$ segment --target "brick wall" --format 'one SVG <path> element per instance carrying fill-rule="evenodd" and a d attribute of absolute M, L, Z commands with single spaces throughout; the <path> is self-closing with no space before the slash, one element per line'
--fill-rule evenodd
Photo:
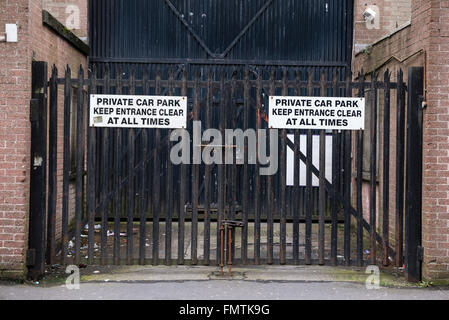
<path fill-rule="evenodd" d="M 84 55 L 47 27 L 42 24 L 42 0 L 0 0 L 0 32 L 4 32 L 4 23 L 17 23 L 19 30 L 19 43 L 0 43 L 0 122 L 0 277 L 23 278 L 25 270 L 24 266 L 28 235 L 29 199 L 30 142 L 29 101 L 31 97 L 31 60 L 47 61 L 49 65 L 56 64 L 60 71 L 60 77 L 64 74 L 65 65 L 69 63 L 74 71 L 82 64 L 86 68 L 86 59 Z M 61 166 L 58 164 L 58 187 L 61 188 Z M 58 123 L 62 124 L 62 105 Z M 58 151 L 58 158 L 62 162 L 62 150 Z M 59 136 L 62 137 L 63 130 L 60 125 Z M 59 198 L 58 207 L 62 205 Z"/>
<path fill-rule="evenodd" d="M 29 193 L 30 134 L 29 111 L 29 102 L 31 95 L 31 85 L 30 76 L 31 58 L 28 33 L 29 0 L 18 0 L 14 1 L 0 0 L 0 32 L 4 32 L 5 23 L 17 23 L 19 43 L 0 43 L 0 177 L 0 276 L 19 277 L 23 274 L 24 268 L 23 264 L 28 230 L 27 225 Z"/>
<path fill-rule="evenodd" d="M 428 94 L 427 98 L 428 106 L 424 116 L 424 161 L 423 184 L 423 242 L 425 250 L 424 273 L 429 278 L 449 278 L 449 147 L 449 47 L 448 43 L 449 29 L 449 1 L 422 1 L 415 5 L 417 16 L 417 24 L 429 26 L 416 31 L 425 39 L 428 54 L 427 71 L 428 84 L 427 89 Z"/>
<path fill-rule="evenodd" d="M 356 52 L 360 51 L 365 47 L 371 44 L 385 36 L 393 32 L 411 20 L 411 0 L 356 0 L 354 6 L 354 29 L 354 47 Z M 378 16 L 378 24 L 374 24 L 372 28 L 368 28 L 362 13 L 368 8 L 376 9 Z"/>
<path fill-rule="evenodd" d="M 87 37 L 87 0 L 43 0 L 43 8 L 48 11 L 58 20 L 78 36 L 82 38 Z"/>

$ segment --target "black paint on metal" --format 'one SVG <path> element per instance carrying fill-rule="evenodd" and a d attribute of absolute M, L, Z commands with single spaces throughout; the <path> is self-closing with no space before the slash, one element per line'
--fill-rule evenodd
<path fill-rule="evenodd" d="M 403 82 L 403 71 L 399 69 L 397 76 L 398 81 L 396 115 L 397 119 L 396 128 L 397 131 L 396 136 L 396 202 L 395 244 L 396 260 L 395 258 L 396 267 L 403 267 L 403 255 L 404 211 L 404 197 L 405 153 L 405 95 L 406 97 L 405 89 L 405 85 Z"/>
<path fill-rule="evenodd" d="M 85 129 L 84 114 L 85 108 L 83 87 L 84 89 L 84 71 L 81 65 L 78 72 L 77 91 L 77 107 L 76 130 L 76 159 L 75 163 L 76 165 L 75 172 L 76 176 L 75 197 L 75 244 L 74 263 L 79 266 L 80 262 L 81 234 L 81 229 L 84 206 L 84 199 L 83 192 L 84 188 L 83 184 L 85 159 L 84 158 Z"/>
<path fill-rule="evenodd" d="M 49 120 L 48 127 L 49 125 L 48 158 L 48 195 L 47 244 L 47 264 L 51 265 L 55 264 L 56 246 L 56 219 L 57 187 L 57 160 L 58 128 L 58 92 L 57 94 L 58 87 L 57 83 L 58 73 L 56 66 L 52 66 L 52 73 L 50 81 L 49 116 Z"/>
<path fill-rule="evenodd" d="M 244 166 L 231 166 L 226 171 L 224 165 L 210 166 L 210 183 L 205 182 L 205 168 L 201 164 L 198 171 L 198 205 L 198 222 L 217 219 L 217 224 L 230 217 L 242 222 L 244 229 L 246 223 L 255 223 L 254 242 L 254 258 L 232 253 L 236 234 L 231 230 L 230 238 L 217 238 L 217 249 L 226 240 L 232 263 L 254 263 L 337 264 L 343 248 L 347 265 L 353 260 L 347 244 L 338 252 L 336 231 L 340 223 L 355 217 L 357 222 L 357 264 L 366 263 L 360 253 L 363 248 L 360 241 L 363 229 L 370 231 L 376 245 L 385 243 L 382 236 L 373 230 L 360 211 L 360 196 L 355 209 L 348 200 L 350 161 L 339 163 L 335 161 L 333 167 L 333 184 L 311 161 L 311 147 L 305 156 L 298 147 L 300 132 L 295 132 L 295 141 L 280 135 L 285 144 L 280 150 L 281 157 L 289 147 L 294 152 L 295 158 L 308 166 L 307 171 L 309 188 L 299 187 L 299 169 L 295 180 L 295 187 L 286 187 L 285 182 L 285 166 L 281 165 L 282 171 L 270 177 L 263 177 L 253 170 L 261 166 L 248 165 L 248 189 L 259 190 L 256 195 L 244 194 L 245 183 L 241 179 L 244 175 Z M 189 165 L 173 166 L 173 189 L 167 180 L 169 135 L 162 130 L 159 139 L 156 130 L 148 130 L 149 141 L 145 142 L 146 131 L 142 129 L 114 129 L 90 128 L 88 132 L 87 188 L 91 191 L 97 176 L 93 169 L 92 159 L 100 160 L 100 197 L 96 199 L 87 194 L 89 234 L 88 260 L 96 261 L 93 250 L 93 232 L 95 213 L 99 212 L 105 231 L 110 220 L 114 220 L 114 248 L 104 247 L 101 253 L 103 263 L 123 263 L 119 253 L 120 215 L 127 223 L 127 263 L 133 263 L 138 259 L 139 263 L 146 264 L 146 227 L 144 221 L 152 221 L 157 239 L 153 239 L 153 244 L 157 244 L 157 250 L 153 247 L 152 263 L 173 263 L 173 258 L 166 252 L 164 259 L 159 259 L 159 224 L 174 220 L 178 222 L 178 264 L 209 264 L 206 247 L 204 258 L 193 261 L 194 256 L 184 257 L 185 250 L 184 223 L 192 218 L 192 203 L 186 202 L 194 196 L 190 187 L 195 174 Z M 134 93 L 185 94 L 190 100 L 196 91 L 197 115 L 189 113 L 187 131 L 191 133 L 194 118 L 204 121 L 209 113 L 211 127 L 219 121 L 221 130 L 232 124 L 236 128 L 267 128 L 266 105 L 268 99 L 265 92 L 287 94 L 323 94 L 335 96 L 349 95 L 351 90 L 358 89 L 360 95 L 365 87 L 385 88 L 385 83 L 374 80 L 366 82 L 362 78 L 358 82 L 342 81 L 335 72 L 330 79 L 322 78 L 317 80 L 313 70 L 296 69 L 288 71 L 288 77 L 280 70 L 265 68 L 256 72 L 250 68 L 207 68 L 193 77 L 196 66 L 173 66 L 173 74 L 161 71 L 157 65 L 148 66 L 148 74 L 124 70 L 114 65 L 109 69 L 93 65 L 90 79 L 83 79 L 81 86 L 87 86 L 89 92 L 133 94 Z M 306 221 L 307 250 L 303 257 L 299 252 L 299 241 L 296 245 L 297 254 L 292 253 L 290 245 L 284 242 L 285 229 L 280 237 L 274 233 L 275 223 L 286 223 L 295 222 L 294 238 L 299 240 L 299 225 L 302 211 Z M 345 150 L 346 160 L 353 149 L 350 135 L 333 132 L 333 158 L 341 158 L 340 150 Z M 322 226 L 332 221 L 330 262 L 327 256 Z M 288 199 L 296 188 L 300 189 L 297 201 L 306 203 L 307 211 L 297 207 L 297 212 L 288 208 L 292 200 Z M 318 220 L 320 224 L 318 257 L 313 249 L 311 228 Z M 168 201 L 171 192 L 179 198 L 172 217 Z M 319 177 L 321 190 L 318 194 L 312 186 L 310 176 Z M 323 211 L 327 212 L 326 193 L 330 198 L 331 220 L 323 219 Z M 57 84 L 81 84 L 79 79 L 58 79 Z M 139 250 L 133 250 L 132 241 L 139 232 Z M 209 210 L 210 217 L 200 221 L 204 210 Z M 255 203 L 254 209 L 241 202 L 248 197 L 248 203 Z M 262 242 L 261 233 L 267 230 L 267 242 Z M 313 131 L 306 139 L 310 146 L 312 137 L 318 133 Z M 394 259 L 396 252 L 388 247 L 388 255 Z M 395 83 L 389 83 L 392 89 L 404 87 Z M 355 161 L 360 165 L 361 153 L 357 152 Z M 126 208 L 116 203 L 120 198 L 126 203 Z M 314 220 L 312 209 L 321 214 Z M 236 109 L 235 115 L 228 112 L 230 106 Z M 346 218 L 341 221 L 340 212 L 346 212 Z M 304 78 L 298 78 L 296 72 L 303 72 Z M 262 258 L 261 251 L 266 249 L 267 256 Z M 217 252 L 217 264 L 220 264 L 220 253 Z M 76 237 L 80 231 L 68 232 Z M 143 145 L 147 146 L 147 152 L 142 153 Z M 209 107 L 205 102 L 211 100 L 210 105 L 219 107 Z M 193 105 L 189 105 L 189 112 L 193 111 Z M 245 117 L 245 104 L 249 108 Z M 206 198 L 205 186 L 210 194 Z M 93 149 L 93 143 L 101 145 Z M 323 144 L 319 153 L 324 153 Z M 114 259 L 109 259 L 112 250 Z M 206 240 L 210 240 L 210 229 Z M 166 240 L 166 250 L 170 248 Z M 278 238 L 282 246 L 277 246 Z"/>
<path fill-rule="evenodd" d="M 350 218 L 357 218 L 357 265 L 363 265 L 363 228 L 370 232 L 372 261 L 376 262 L 375 245 L 384 244 L 383 253 L 400 260 L 402 242 L 393 250 L 385 239 L 386 227 L 381 236 L 376 231 L 372 211 L 368 223 L 363 217 L 361 201 L 363 134 L 358 132 L 356 159 L 352 159 L 353 143 L 352 134 L 333 131 L 333 152 L 332 183 L 326 179 L 325 171 L 315 167 L 312 160 L 313 139 L 319 132 L 281 131 L 280 173 L 266 177 L 258 175 L 261 165 L 212 165 L 172 165 L 169 160 L 170 136 L 166 130 L 89 128 L 87 142 L 87 166 L 88 260 L 94 261 L 94 220 L 101 217 L 103 223 L 102 238 L 112 217 L 114 221 L 114 264 L 120 263 L 120 218 L 127 222 L 126 262 L 146 264 L 146 222 L 152 222 L 152 264 L 175 262 L 171 256 L 172 221 L 178 221 L 178 264 L 210 264 L 211 221 L 217 221 L 216 265 L 224 264 L 224 257 L 218 249 L 227 247 L 228 262 L 248 264 L 272 263 L 339 264 L 338 257 L 343 251 L 346 264 L 352 263 Z M 352 82 L 347 72 L 351 62 L 353 1 L 295 0 L 212 1 L 174 0 L 155 1 L 131 0 L 98 0 L 89 2 L 91 55 L 89 79 L 57 79 L 56 84 L 87 86 L 89 92 L 136 94 L 184 95 L 188 97 L 188 125 L 186 131 L 192 134 L 192 120 L 201 120 L 209 128 L 219 127 L 222 132 L 229 128 L 250 128 L 267 129 L 268 95 L 307 95 L 350 96 L 355 88 L 361 95 L 368 86 L 376 91 L 386 85 L 376 80 Z M 76 205 L 75 256 L 79 260 L 80 222 L 82 218 L 84 184 L 78 185 L 80 176 L 77 171 Z M 405 119 L 405 87 L 400 77 L 397 83 L 389 83 L 389 89 L 398 91 L 399 122 Z M 286 187 L 286 156 L 289 149 L 294 150 L 295 166 L 294 187 Z M 222 234 L 223 221 L 236 221 L 242 225 L 242 245 L 239 258 L 233 227 Z M 350 197 L 352 160 L 357 164 L 357 196 L 355 209 Z M 198 224 L 204 222 L 204 257 L 202 261 L 198 250 Z M 254 221 L 254 257 L 248 257 L 248 226 Z M 317 258 L 313 249 L 312 225 L 319 221 L 319 245 Z M 331 221 L 330 262 L 326 254 L 324 226 Z M 160 225 L 165 222 L 165 257 L 160 259 Z M 286 225 L 293 220 L 293 254 L 286 240 Z M 305 221 L 305 253 L 300 252 L 300 221 Z M 343 249 L 337 247 L 338 226 L 345 222 Z M 306 187 L 300 186 L 299 162 L 307 168 Z M 109 248 L 105 245 L 101 253 L 103 263 L 109 263 Z M 321 168 L 325 152 L 324 132 L 320 132 L 321 140 Z M 307 155 L 299 148 L 300 140 L 306 133 Z M 138 229 L 139 251 L 133 250 L 133 242 Z M 185 257 L 185 243 L 191 241 L 190 258 Z M 312 176 L 319 177 L 320 188 L 312 187 Z M 185 221 L 191 222 L 192 230 L 187 240 Z M 274 232 L 275 223 L 280 223 L 280 235 Z M 376 171 L 377 163 L 372 163 L 371 174 Z M 84 143 L 79 130 L 77 142 Z M 405 142 L 404 136 L 398 135 L 399 142 Z M 294 134 L 294 143 L 287 135 Z M 371 200 L 375 194 L 371 185 Z"/>
<path fill-rule="evenodd" d="M 377 244 L 375 235 L 376 235 L 376 224 L 377 215 L 376 211 L 377 203 L 377 176 L 378 178 L 377 169 L 377 127 L 378 121 L 377 117 L 378 113 L 378 106 L 377 101 L 378 93 L 376 85 L 377 74 L 373 73 L 371 76 L 371 84 L 370 91 L 371 107 L 370 142 L 370 206 L 369 204 L 370 216 L 369 220 L 370 228 L 370 261 L 372 265 L 376 265 L 376 254 Z"/>
<path fill-rule="evenodd" d="M 362 190 L 363 182 L 363 162 L 364 156 L 363 152 L 364 148 L 364 131 L 360 130 L 357 134 L 357 168 L 356 193 L 357 201 L 356 199 L 357 215 L 357 242 L 356 246 L 357 254 L 357 266 L 361 267 L 363 264 L 363 223 L 364 218 L 363 217 L 363 188 Z M 358 97 L 365 97 L 364 87 L 364 76 L 362 76 L 363 72 L 358 74 L 359 80 Z"/>
<path fill-rule="evenodd" d="M 405 271 L 407 280 L 411 282 L 420 282 L 422 278 L 422 239 L 422 175 L 423 165 L 422 161 L 423 151 L 423 95 L 424 69 L 421 67 L 413 67 L 408 70 L 408 89 L 409 94 L 407 114 L 407 133 L 406 196 L 405 221 Z"/>
<path fill-rule="evenodd" d="M 390 263 L 388 248 L 389 248 L 389 240 L 390 236 L 389 232 L 390 228 L 389 210 L 390 202 L 389 204 L 390 196 L 389 192 L 390 188 L 390 73 L 387 69 L 384 75 L 385 88 L 384 89 L 384 111 L 383 128 L 384 126 L 383 135 L 383 167 L 382 190 L 382 226 L 383 248 L 383 265 L 387 267 Z"/>
<path fill-rule="evenodd" d="M 47 70 L 47 63 L 39 61 L 32 61 L 32 92 L 30 106 L 31 136 L 31 160 L 32 162 L 30 172 L 30 196 L 29 239 L 27 257 L 32 257 L 32 259 L 27 261 L 28 271 L 28 277 L 35 280 L 40 279 L 43 275 L 45 271 L 46 237 L 46 208 L 47 186 L 46 179 L 47 157 Z"/>
<path fill-rule="evenodd" d="M 121 59 L 123 63 L 136 62 L 140 59 L 180 59 L 187 63 L 184 59 L 208 60 L 213 59 L 212 64 L 233 60 L 242 62 L 250 60 L 265 63 L 273 61 L 296 61 L 295 65 L 306 65 L 305 62 L 313 62 L 313 66 L 329 64 L 349 66 L 352 52 L 353 0 L 281 0 L 254 0 L 243 2 L 236 0 L 221 1 L 191 0 L 186 1 L 178 0 L 149 1 L 143 0 L 97 0 L 89 2 L 90 27 L 89 33 L 91 56 L 96 59 Z"/>
<path fill-rule="evenodd" d="M 65 265 L 68 251 L 68 238 L 69 202 L 70 178 L 70 130 L 64 130 L 63 145 L 63 183 L 62 214 L 61 257 L 61 264 Z M 69 66 L 67 66 L 65 74 L 64 95 L 64 128 L 70 128 L 70 124 L 72 92 L 72 88 L 70 80 L 71 78 L 71 70 Z"/>

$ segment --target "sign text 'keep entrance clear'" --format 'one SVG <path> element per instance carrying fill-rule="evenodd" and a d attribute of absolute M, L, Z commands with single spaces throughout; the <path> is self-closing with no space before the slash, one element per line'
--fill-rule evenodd
<path fill-rule="evenodd" d="M 97 127 L 141 128 L 181 129 L 186 128 L 187 116 L 187 97 L 163 96 L 148 96 L 126 95 L 102 95 L 99 94 L 90 96 L 90 127 Z"/>
<path fill-rule="evenodd" d="M 306 97 L 272 96 L 269 100 L 269 127 L 276 129 L 304 129 L 327 130 L 365 130 L 365 98 L 342 98 L 320 97 Z"/>

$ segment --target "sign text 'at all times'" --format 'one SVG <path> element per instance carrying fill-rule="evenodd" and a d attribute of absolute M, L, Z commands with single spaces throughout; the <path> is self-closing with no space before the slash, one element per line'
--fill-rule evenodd
<path fill-rule="evenodd" d="M 278 97 L 270 97 L 269 110 L 269 127 L 279 129 L 314 129 L 318 130 L 322 129 L 331 130 L 363 130 L 365 125 L 365 98 L 303 97 Z"/>
<path fill-rule="evenodd" d="M 134 128 L 157 128 L 174 129 L 186 127 L 187 109 L 187 97 L 147 96 L 132 96 L 128 95 L 124 96 L 112 95 L 91 95 L 90 104 L 90 125 L 94 127 L 111 127 Z"/>

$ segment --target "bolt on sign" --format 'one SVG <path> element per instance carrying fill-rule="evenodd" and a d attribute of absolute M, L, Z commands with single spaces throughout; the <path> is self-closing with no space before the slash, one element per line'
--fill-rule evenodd
<path fill-rule="evenodd" d="M 276 129 L 304 129 L 327 130 L 365 130 L 365 98 L 345 98 L 323 97 L 305 97 L 273 96 L 269 100 L 269 127 Z"/>
<path fill-rule="evenodd" d="M 187 97 L 163 96 L 114 95 L 105 95 L 98 94 L 90 96 L 90 127 L 97 127 L 141 128 L 150 128 L 175 129 L 186 128 L 187 116 Z"/>

